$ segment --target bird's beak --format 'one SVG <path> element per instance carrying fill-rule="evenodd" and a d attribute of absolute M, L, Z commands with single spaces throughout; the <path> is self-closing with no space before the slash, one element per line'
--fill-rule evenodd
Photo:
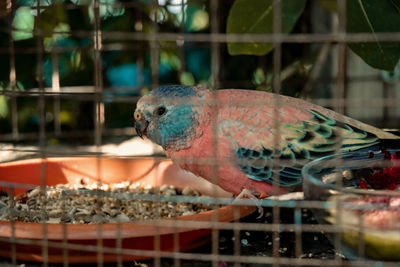
<path fill-rule="evenodd" d="M 141 137 L 143 140 L 143 135 L 147 134 L 146 133 L 147 128 L 149 123 L 145 120 L 143 115 L 138 111 L 135 111 L 134 116 L 134 120 L 133 118 L 134 124 L 134 126 L 137 133 L 139 137 Z"/>
<path fill-rule="evenodd" d="M 140 137 L 143 139 L 143 135 L 147 134 L 146 133 L 147 128 L 148 124 L 148 122 L 144 120 L 142 121 L 136 121 L 135 124 L 135 128 L 138 135 Z"/>

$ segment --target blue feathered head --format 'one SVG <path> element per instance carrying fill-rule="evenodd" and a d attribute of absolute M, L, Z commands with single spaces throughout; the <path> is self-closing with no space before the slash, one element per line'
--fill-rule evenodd
<path fill-rule="evenodd" d="M 195 105 L 203 96 L 204 90 L 193 86 L 173 85 L 160 87 L 150 92 L 139 100 L 134 115 L 135 127 L 139 136 L 145 135 L 152 141 L 160 145 L 165 149 L 173 149 L 177 150 L 185 148 L 189 145 L 188 140 L 192 139 L 198 134 L 197 127 L 199 123 L 197 119 L 198 115 L 198 109 Z"/>

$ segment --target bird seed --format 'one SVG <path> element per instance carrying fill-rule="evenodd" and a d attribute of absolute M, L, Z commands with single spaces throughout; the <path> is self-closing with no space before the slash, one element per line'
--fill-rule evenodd
<path fill-rule="evenodd" d="M 190 215 L 207 211 L 215 208 L 212 204 L 187 203 L 178 200 L 179 196 L 195 198 L 201 197 L 200 193 L 187 186 L 182 190 L 171 185 L 163 185 L 159 187 L 155 187 L 148 185 L 143 186 L 139 183 L 122 182 L 117 184 L 96 184 L 78 185 L 60 184 L 43 188 L 37 187 L 26 193 L 13 197 L 3 193 L 0 197 L 0 220 L 7 221 L 59 223 L 84 224 L 94 223 L 99 224 L 104 223 L 140 221 L 164 218 L 169 218 Z M 167 201 L 168 197 L 173 198 L 171 201 Z"/>

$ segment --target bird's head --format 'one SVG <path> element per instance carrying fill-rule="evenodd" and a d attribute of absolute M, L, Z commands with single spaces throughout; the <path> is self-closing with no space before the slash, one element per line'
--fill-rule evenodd
<path fill-rule="evenodd" d="M 198 129 L 200 112 L 201 107 L 197 104 L 204 96 L 207 90 L 197 88 L 192 86 L 174 85 L 163 86 L 153 90 L 139 99 L 134 115 L 134 122 L 136 131 L 139 136 L 146 136 L 155 143 L 160 145 L 165 149 L 170 149 L 179 150 L 190 146 L 190 140 L 201 134 Z"/>

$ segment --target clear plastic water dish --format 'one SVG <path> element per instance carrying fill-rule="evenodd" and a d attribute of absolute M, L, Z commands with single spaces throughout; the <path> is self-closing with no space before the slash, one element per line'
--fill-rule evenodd
<path fill-rule="evenodd" d="M 304 188 L 305 199 L 315 201 L 312 211 L 326 234 L 338 251 L 349 259 L 362 258 L 389 261 L 400 261 L 400 156 L 397 150 L 373 153 L 369 152 L 356 152 L 326 157 L 312 161 L 303 168 Z"/>

